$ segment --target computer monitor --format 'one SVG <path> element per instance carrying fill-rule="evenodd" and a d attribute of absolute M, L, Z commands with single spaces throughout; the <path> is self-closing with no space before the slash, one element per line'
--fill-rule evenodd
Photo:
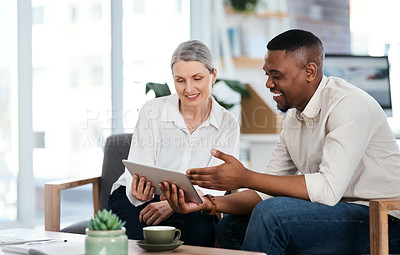
<path fill-rule="evenodd" d="M 330 54 L 326 54 L 324 64 L 324 74 L 327 76 L 334 76 L 342 78 L 352 84 L 362 89 L 372 96 L 382 107 L 388 117 L 392 117 L 392 113 L 391 92 L 389 74 L 389 63 L 387 55 L 378 57 L 374 56 L 339 55 Z"/>

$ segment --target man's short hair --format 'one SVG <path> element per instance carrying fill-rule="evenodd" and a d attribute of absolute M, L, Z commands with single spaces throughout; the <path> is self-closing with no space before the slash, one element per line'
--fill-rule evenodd
<path fill-rule="evenodd" d="M 313 48 L 319 50 L 323 53 L 324 49 L 323 50 L 323 45 L 320 39 L 311 32 L 298 29 L 293 29 L 284 32 L 278 35 L 271 40 L 267 45 L 267 50 L 284 50 L 290 52 L 296 51 L 302 48 Z"/>

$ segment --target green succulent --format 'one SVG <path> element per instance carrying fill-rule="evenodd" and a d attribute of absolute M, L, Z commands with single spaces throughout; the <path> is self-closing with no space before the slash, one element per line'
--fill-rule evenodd
<path fill-rule="evenodd" d="M 112 213 L 112 210 L 109 211 L 105 209 L 104 208 L 101 212 L 100 209 L 97 214 L 92 218 L 87 226 L 90 230 L 115 230 L 120 229 L 127 223 L 124 221 L 120 220 L 118 216 L 116 214 Z"/>

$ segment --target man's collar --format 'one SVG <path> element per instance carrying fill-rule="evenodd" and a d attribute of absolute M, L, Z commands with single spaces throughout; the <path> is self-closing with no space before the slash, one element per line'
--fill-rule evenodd
<path fill-rule="evenodd" d="M 296 118 L 300 121 L 307 119 L 311 119 L 315 118 L 318 114 L 321 108 L 321 91 L 326 87 L 327 83 L 327 77 L 323 76 L 320 83 L 317 88 L 310 100 L 303 111 L 301 112 L 297 110 L 296 113 Z"/>

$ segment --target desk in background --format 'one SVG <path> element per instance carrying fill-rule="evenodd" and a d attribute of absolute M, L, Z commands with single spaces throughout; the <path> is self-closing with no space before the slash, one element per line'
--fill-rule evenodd
<path fill-rule="evenodd" d="M 262 254 L 265 255 L 265 253 L 255 252 L 250 252 L 237 250 L 233 250 L 217 248 L 202 247 L 196 246 L 182 245 L 171 253 L 175 254 L 190 255 L 201 255 L 205 254 L 210 255 L 260 255 Z M 44 231 L 40 231 L 29 229 L 24 229 L 24 231 L 30 231 L 35 233 L 40 236 L 50 237 L 59 240 L 67 240 L 70 242 L 80 242 L 84 243 L 86 235 L 74 234 L 58 232 Z M 158 255 L 165 254 L 165 252 L 147 252 L 136 245 L 136 240 L 128 240 L 128 255 L 138 255 L 147 254 Z M 14 255 L 14 253 L 4 252 L 0 248 L 0 255 Z M 0 230 L 0 234 L 5 233 L 8 231 L 14 231 L 14 228 L 9 230 Z M 19 232 L 22 229 L 18 229 Z"/>

